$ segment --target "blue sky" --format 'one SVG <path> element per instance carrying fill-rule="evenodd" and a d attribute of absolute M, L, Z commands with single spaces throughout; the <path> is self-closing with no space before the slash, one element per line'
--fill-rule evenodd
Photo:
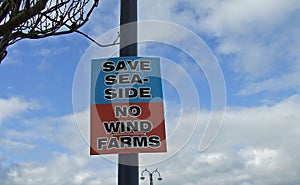
<path fill-rule="evenodd" d="M 150 29 L 142 38 L 150 37 L 154 42 L 144 42 L 140 44 L 139 53 L 144 56 L 157 56 L 162 58 L 162 71 L 164 78 L 165 111 L 168 142 L 168 154 L 141 154 L 141 170 L 146 167 L 150 169 L 158 168 L 162 175 L 164 181 L 154 183 L 165 184 L 198 185 L 225 185 L 229 184 L 244 185 L 299 185 L 300 179 L 299 147 L 300 131 L 300 95 L 300 42 L 300 2 L 296 0 L 283 1 L 279 0 L 175 0 L 139 1 L 139 20 L 150 20 L 167 25 L 172 24 L 176 30 L 168 30 L 164 27 Z M 2 185 L 35 185 L 40 184 L 77 185 L 116 184 L 116 171 L 115 156 L 89 156 L 88 133 L 89 111 L 87 107 L 89 103 L 89 80 L 88 62 L 93 58 L 109 56 L 119 47 L 99 48 L 80 35 L 72 34 L 38 40 L 23 40 L 9 48 L 7 57 L 0 66 L 1 87 L 0 98 L 0 181 Z M 100 42 L 107 43 L 114 39 L 119 22 L 119 0 L 102 1 L 82 30 Z M 199 145 L 207 123 L 219 125 L 221 117 L 222 126 L 217 137 L 207 150 L 200 152 Z M 226 109 L 225 113 L 212 109 L 212 102 L 226 100 Z M 195 34 L 204 41 L 201 45 L 194 46 L 191 33 Z M 195 57 L 209 57 L 199 65 L 199 61 L 191 60 Z M 214 84 L 221 88 L 224 81 L 226 89 L 214 89 Z M 217 72 L 212 74 L 209 67 Z M 226 90 L 225 96 L 221 90 Z M 187 32 L 181 30 L 183 26 Z M 147 180 L 140 183 L 147 184 Z"/>

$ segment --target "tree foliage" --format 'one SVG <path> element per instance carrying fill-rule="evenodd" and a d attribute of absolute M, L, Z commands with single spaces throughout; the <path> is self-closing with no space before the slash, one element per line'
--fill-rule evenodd
<path fill-rule="evenodd" d="M 50 36 L 68 34 L 74 32 L 78 32 L 78 29 L 84 25 L 88 20 L 93 10 L 98 6 L 99 0 L 0 0 L 0 64 L 7 54 L 7 47 L 25 38 L 34 39 L 44 38 Z"/>

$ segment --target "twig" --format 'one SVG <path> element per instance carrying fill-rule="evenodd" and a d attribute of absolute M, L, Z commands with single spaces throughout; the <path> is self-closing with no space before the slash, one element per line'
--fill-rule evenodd
<path fill-rule="evenodd" d="M 120 37 L 120 33 L 118 31 L 118 35 L 114 41 L 110 44 L 101 44 L 92 38 L 88 35 L 83 32 L 80 31 L 76 29 L 75 31 L 74 29 L 75 32 L 80 34 L 87 38 L 91 41 L 95 43 L 97 45 L 101 47 L 107 47 L 117 45 L 121 43 L 117 42 L 118 41 Z"/>

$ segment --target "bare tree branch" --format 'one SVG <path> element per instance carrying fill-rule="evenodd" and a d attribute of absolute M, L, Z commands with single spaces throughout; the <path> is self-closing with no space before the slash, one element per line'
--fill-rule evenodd
<path fill-rule="evenodd" d="M 86 34 L 78 30 L 89 20 L 92 11 L 99 5 L 99 0 L 0 0 L 0 63 L 7 55 L 7 47 L 25 38 L 34 39 L 38 39 L 53 36 L 73 33 L 76 32 L 88 38 L 99 46 L 104 47 L 117 44 L 118 37 L 112 44 L 104 45 L 98 43 Z"/>
<path fill-rule="evenodd" d="M 116 38 L 112 43 L 108 44 L 101 44 L 86 34 L 78 30 L 76 30 L 74 31 L 84 36 L 94 43 L 100 47 L 107 47 L 117 45 L 120 43 L 118 41 L 120 37 L 120 33 L 118 31 L 118 34 Z"/>
<path fill-rule="evenodd" d="M 40 0 L 30 8 L 25 9 L 22 11 L 18 13 L 14 13 L 17 12 L 16 9 L 13 9 L 12 14 L 13 16 L 6 22 L 2 25 L 0 25 L 0 36 L 2 36 L 6 33 L 11 32 L 17 27 L 21 24 L 32 18 L 32 17 L 36 15 L 44 9 L 48 0 Z M 18 6 L 17 8 L 19 8 Z"/>

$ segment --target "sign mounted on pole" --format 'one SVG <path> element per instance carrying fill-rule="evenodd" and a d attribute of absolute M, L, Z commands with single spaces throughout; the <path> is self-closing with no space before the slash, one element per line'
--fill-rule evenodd
<path fill-rule="evenodd" d="M 147 57 L 117 57 L 119 58 L 96 59 L 92 60 L 91 93 L 90 154 L 92 155 L 120 153 L 166 152 L 166 144 L 165 125 L 162 88 L 160 73 L 160 62 L 159 58 Z"/>

